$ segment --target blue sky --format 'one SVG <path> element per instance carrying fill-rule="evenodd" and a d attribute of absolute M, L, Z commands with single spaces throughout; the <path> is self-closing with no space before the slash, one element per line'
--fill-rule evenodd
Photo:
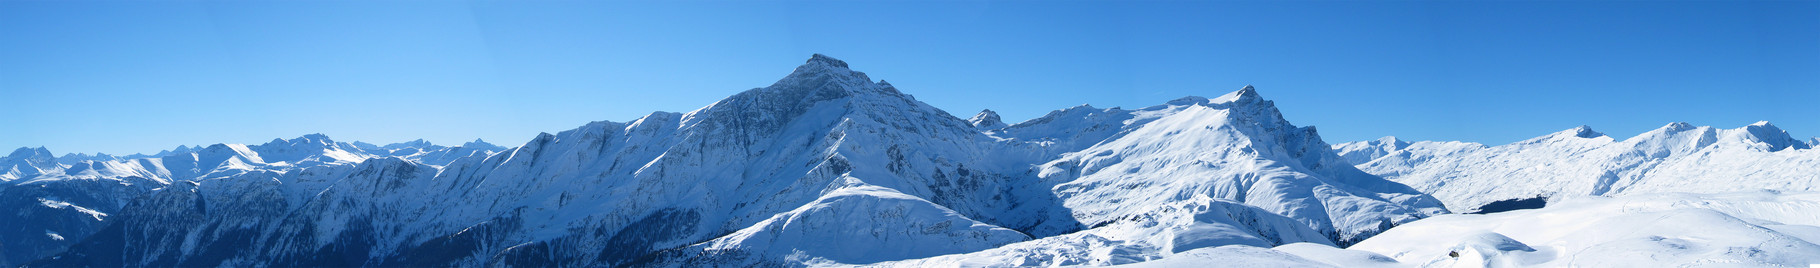
<path fill-rule="evenodd" d="M 396 142 L 422 138 L 445 145 L 480 138 L 513 147 L 541 132 L 556 132 L 598 120 L 628 121 L 653 111 L 689 111 L 746 89 L 769 85 L 814 53 L 828 54 L 960 117 L 991 107 L 1013 123 L 1073 105 L 1143 107 L 1187 95 L 1217 96 L 1250 84 L 1278 104 L 1292 123 L 1317 126 L 1330 143 L 1395 135 L 1415 140 L 1459 140 L 1502 144 L 1585 124 L 1622 139 L 1676 121 L 1732 128 L 1767 119 L 1800 137 L 1820 135 L 1820 131 L 1820 2 L 1417 2 L 887 2 L 716 2 L 188 1 L 0 1 L 0 147 L 46 146 L 55 152 L 149 153 L 183 144 L 254 143 L 321 132 L 342 141 Z"/>

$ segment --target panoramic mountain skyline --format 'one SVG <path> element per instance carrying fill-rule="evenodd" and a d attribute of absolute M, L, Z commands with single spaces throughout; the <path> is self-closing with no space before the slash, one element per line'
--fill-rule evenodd
<path fill-rule="evenodd" d="M 1639 133 L 1670 122 L 1733 127 L 1767 119 L 1800 138 L 1820 136 L 1811 116 L 1820 113 L 1820 78 L 1806 74 L 1820 73 L 1820 19 L 1820 2 L 1405 2 L 1371 3 L 1185 2 L 972 2 L 912 3 L 765 2 L 743 3 L 590 2 L 156 2 L 0 1 L 0 36 L 30 41 L 0 43 L 0 93 L 4 100 L 0 148 L 45 146 L 58 153 L 152 153 L 181 145 L 259 142 L 320 132 L 342 139 L 384 143 L 421 139 L 453 145 L 478 138 L 508 144 L 591 120 L 631 120 L 651 111 L 683 112 L 775 78 L 806 54 L 822 53 L 868 64 L 870 72 L 919 91 L 920 99 L 964 119 L 983 108 L 998 111 L 1007 124 L 1035 118 L 1053 109 L 1086 103 L 1101 107 L 1140 107 L 1184 96 L 1212 96 L 1249 83 L 1268 90 L 1300 124 L 1319 126 L 1333 143 L 1385 137 L 1503 144 L 1582 124 L 1614 133 Z"/>
<path fill-rule="evenodd" d="M 1820 264 L 1820 79 L 1820 1 L 858 1 L 0 1 L 0 156 L 0 267 L 1684 267 L 1688 266 L 1805 267 Z"/>
<path fill-rule="evenodd" d="M 215 144 L 193 151 L 62 164 L 40 153 L 0 157 L 0 208 L 17 211 L 0 224 L 6 245 L 1 265 L 52 266 L 426 266 L 457 265 L 566 266 L 801 265 L 820 262 L 917 266 L 922 258 L 1024 258 L 1027 265 L 1102 265 L 1128 263 L 1192 249 L 1235 244 L 1262 248 L 1304 242 L 1330 247 L 1354 244 L 1397 225 L 1447 213 L 1437 199 L 1354 168 L 1331 151 L 1312 128 L 1292 125 L 1250 85 L 1215 98 L 1187 97 L 1136 109 L 1075 106 L 1011 126 L 951 116 L 832 57 L 816 54 L 770 86 L 748 90 L 687 113 L 654 112 L 630 122 L 594 121 L 572 130 L 540 134 L 520 147 L 502 148 L 476 142 L 459 148 L 408 142 L 384 146 L 339 142 L 318 134 L 257 145 Z M 1072 251 L 1120 251 L 1110 259 L 1079 260 Z M 1167 150 L 1181 144 L 1193 144 L 1196 150 Z M 1061 250 L 1057 252 L 1022 252 L 1029 248 Z"/>
<path fill-rule="evenodd" d="M 968 118 L 954 116 L 832 57 L 815 54 L 783 78 L 686 113 L 653 112 L 631 121 L 594 121 L 566 131 L 539 134 L 518 147 L 501 147 L 477 141 L 454 147 L 412 142 L 385 145 L 339 142 L 318 133 L 256 145 L 217 144 L 146 155 L 60 159 L 40 148 L 25 148 L 0 159 L 0 234 L 0 264 L 33 267 L 300 266 L 368 267 L 479 266 L 541 267 L 988 266 L 1263 264 L 1317 267 L 1374 265 L 1660 263 L 1718 262 L 1787 265 L 1820 262 L 1820 220 L 1801 212 L 1820 207 L 1812 192 L 1820 187 L 1811 167 L 1820 162 L 1820 152 L 1764 121 L 1731 130 L 1675 123 L 1621 142 L 1584 126 L 1509 145 L 1492 147 L 1462 142 L 1405 142 L 1392 138 L 1335 145 L 1325 142 L 1314 126 L 1296 126 L 1252 85 L 1212 98 L 1189 96 L 1139 108 L 1073 106 L 1014 124 L 1003 124 L 990 109 Z M 1534 213 L 1571 213 L 1589 221 L 1531 220 Z M 1510 184 L 1504 175 L 1536 175 L 1534 184 Z M 1649 227 L 1623 235 L 1580 236 L 1637 226 Z M 1539 243 L 1576 250 L 1571 258 L 1553 248 L 1528 246 Z M 1503 229 L 1502 222 L 1552 227 Z M 1638 254 L 1674 254 L 1680 258 L 1634 258 Z M 1579 257 L 1588 250 L 1622 253 Z M 1650 223 L 1672 217 L 1674 224 Z"/>

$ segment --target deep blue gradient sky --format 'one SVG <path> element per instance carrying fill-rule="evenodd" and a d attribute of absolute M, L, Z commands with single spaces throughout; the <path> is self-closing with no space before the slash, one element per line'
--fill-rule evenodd
<path fill-rule="evenodd" d="M 1585 124 L 1622 139 L 1675 121 L 1732 128 L 1767 119 L 1803 138 L 1820 134 L 1820 3 L 1814 2 L 1140 2 L 759 2 L 755 3 L 342 1 L 126 2 L 0 1 L 0 147 L 46 146 L 55 152 L 149 153 L 183 144 L 254 143 L 320 132 L 342 141 L 395 142 L 421 138 L 448 145 L 479 138 L 514 147 L 541 132 L 556 132 L 597 120 L 626 121 L 656 110 L 686 112 L 746 89 L 769 85 L 816 52 L 834 57 L 962 118 L 989 107 L 1014 123 L 1073 105 L 1142 107 L 1189 95 L 1214 97 L 1252 83 L 1296 124 L 1318 126 L 1327 141 L 1338 142 L 1395 135 L 1414 140 L 1459 140 L 1502 144 Z"/>

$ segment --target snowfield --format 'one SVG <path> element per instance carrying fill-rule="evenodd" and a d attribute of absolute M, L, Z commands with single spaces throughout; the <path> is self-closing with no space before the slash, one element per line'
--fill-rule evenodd
<path fill-rule="evenodd" d="M 1153 261 L 1128 265 L 1134 267 L 1220 266 L 1225 267 L 1807 267 L 1820 261 L 1820 205 L 1820 192 L 1794 192 L 1756 191 L 1718 194 L 1642 194 L 1619 197 L 1582 197 L 1568 199 L 1542 209 L 1520 210 L 1482 215 L 1459 214 L 1438 216 L 1400 226 L 1344 249 L 1309 243 L 1286 244 L 1272 248 L 1238 245 L 1198 249 Z"/>
<path fill-rule="evenodd" d="M 1451 211 L 1466 212 L 1478 211 L 1479 207 L 1497 201 L 1540 197 L 1552 200 L 1584 195 L 1613 196 L 1637 193 L 1665 193 L 1676 192 L 1709 193 L 1761 190 L 1798 191 L 1820 191 L 1820 152 L 1765 121 L 1734 129 L 1695 126 L 1677 122 L 1621 141 L 1583 126 L 1501 146 L 1461 142 L 1404 142 L 1391 137 L 1373 141 L 1347 143 L 1335 146 L 1335 150 L 1353 160 L 1361 170 L 1408 185 L 1441 199 Z M 1365 163 L 1356 161 L 1376 155 Z"/>
<path fill-rule="evenodd" d="M 686 113 L 657 112 L 624 122 L 600 121 L 534 137 L 509 149 L 479 141 L 451 147 L 416 141 L 384 145 L 338 142 L 318 133 L 256 145 L 183 146 L 153 155 L 52 155 L 46 148 L 22 148 L 0 160 L 0 266 L 51 267 L 876 267 L 1182 266 L 1285 267 L 1804 265 L 1815 261 L 1820 220 L 1814 186 L 1818 153 L 1766 123 L 1728 131 L 1677 125 L 1621 142 L 1584 127 L 1496 148 L 1471 143 L 1379 141 L 1328 145 L 1314 128 L 1294 125 L 1250 85 L 1214 98 L 1186 97 L 1139 109 L 1071 107 L 1010 125 L 989 109 L 964 119 L 927 104 L 834 58 L 817 54 L 768 87 L 754 88 Z M 1525 208 L 1524 198 L 1546 201 L 1546 208 L 1458 216 L 1450 212 Z M 1728 194 L 1654 194 L 1650 193 L 1748 191 Z"/>
<path fill-rule="evenodd" d="M 1572 198 L 1543 209 L 1514 211 L 1484 215 L 1445 215 L 1401 226 L 1362 242 L 1348 249 L 1377 253 L 1394 258 L 1402 263 L 1427 267 L 1507 267 L 1530 266 L 1559 267 L 1657 267 L 1680 266 L 1711 267 L 1803 267 L 1820 261 L 1820 212 L 1820 193 L 1759 191 L 1719 194 L 1642 194 L 1611 198 L 1605 197 Z M 1449 257 L 1449 252 L 1456 252 L 1460 257 Z"/>

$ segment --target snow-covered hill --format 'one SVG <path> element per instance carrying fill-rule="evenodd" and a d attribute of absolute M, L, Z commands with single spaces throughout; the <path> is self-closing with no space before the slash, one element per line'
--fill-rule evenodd
<path fill-rule="evenodd" d="M 13 227 L 0 236 L 63 237 L 46 248 L 7 254 L 9 263 L 45 266 L 732 266 L 876 264 L 911 266 L 965 263 L 1010 265 L 1122 264 L 1230 245 L 1269 247 L 1295 243 L 1344 246 L 1400 224 L 1447 212 L 1436 199 L 1354 168 L 1323 143 L 1313 128 L 1292 126 L 1250 86 L 1214 99 L 1190 97 L 1136 110 L 1075 107 L 1009 126 L 989 110 L 965 120 L 928 105 L 831 57 L 816 55 L 771 86 L 749 90 L 686 114 L 658 112 L 627 122 L 595 122 L 554 134 L 542 134 L 512 149 L 473 144 L 455 148 L 412 143 L 383 146 L 334 142 L 317 135 L 256 145 L 219 144 L 201 148 L 183 147 L 151 157 L 45 165 L 34 149 L 2 162 L 16 168 L 2 190 L 39 192 L 2 195 L 6 210 L 54 210 L 78 225 Z"/>
<path fill-rule="evenodd" d="M 1820 192 L 1749 191 L 1718 194 L 1640 194 L 1617 197 L 1570 197 L 1540 209 L 1511 211 L 1481 215 L 1443 215 L 1400 226 L 1344 249 L 1319 244 L 1299 243 L 1268 247 L 1237 245 L 1198 249 L 1152 261 L 1133 264 L 1127 267 L 1191 267 L 1206 266 L 1229 267 L 1807 267 L 1820 261 L 1820 213 Z"/>
<path fill-rule="evenodd" d="M 1675 123 L 1623 140 L 1617 140 L 1584 126 L 1506 145 L 1494 146 L 1460 142 L 1416 142 L 1403 146 L 1393 138 L 1336 145 L 1335 149 L 1343 154 L 1361 156 L 1382 155 L 1365 162 L 1355 162 L 1361 170 L 1409 185 L 1439 198 L 1453 211 L 1474 211 L 1493 202 L 1542 197 L 1551 200 L 1561 197 L 1584 195 L 1609 196 L 1642 193 L 1713 193 L 1757 190 L 1820 191 L 1820 152 L 1767 122 L 1759 122 L 1741 128 L 1723 129 Z"/>
<path fill-rule="evenodd" d="M 1720 194 L 1638 194 L 1614 198 L 1577 196 L 1538 210 L 1523 210 L 1483 215 L 1445 215 L 1402 226 L 1362 242 L 1348 249 L 1383 254 L 1406 264 L 1430 267 L 1800 267 L 1820 262 L 1820 212 L 1820 192 L 1799 192 L 1752 191 Z"/>

